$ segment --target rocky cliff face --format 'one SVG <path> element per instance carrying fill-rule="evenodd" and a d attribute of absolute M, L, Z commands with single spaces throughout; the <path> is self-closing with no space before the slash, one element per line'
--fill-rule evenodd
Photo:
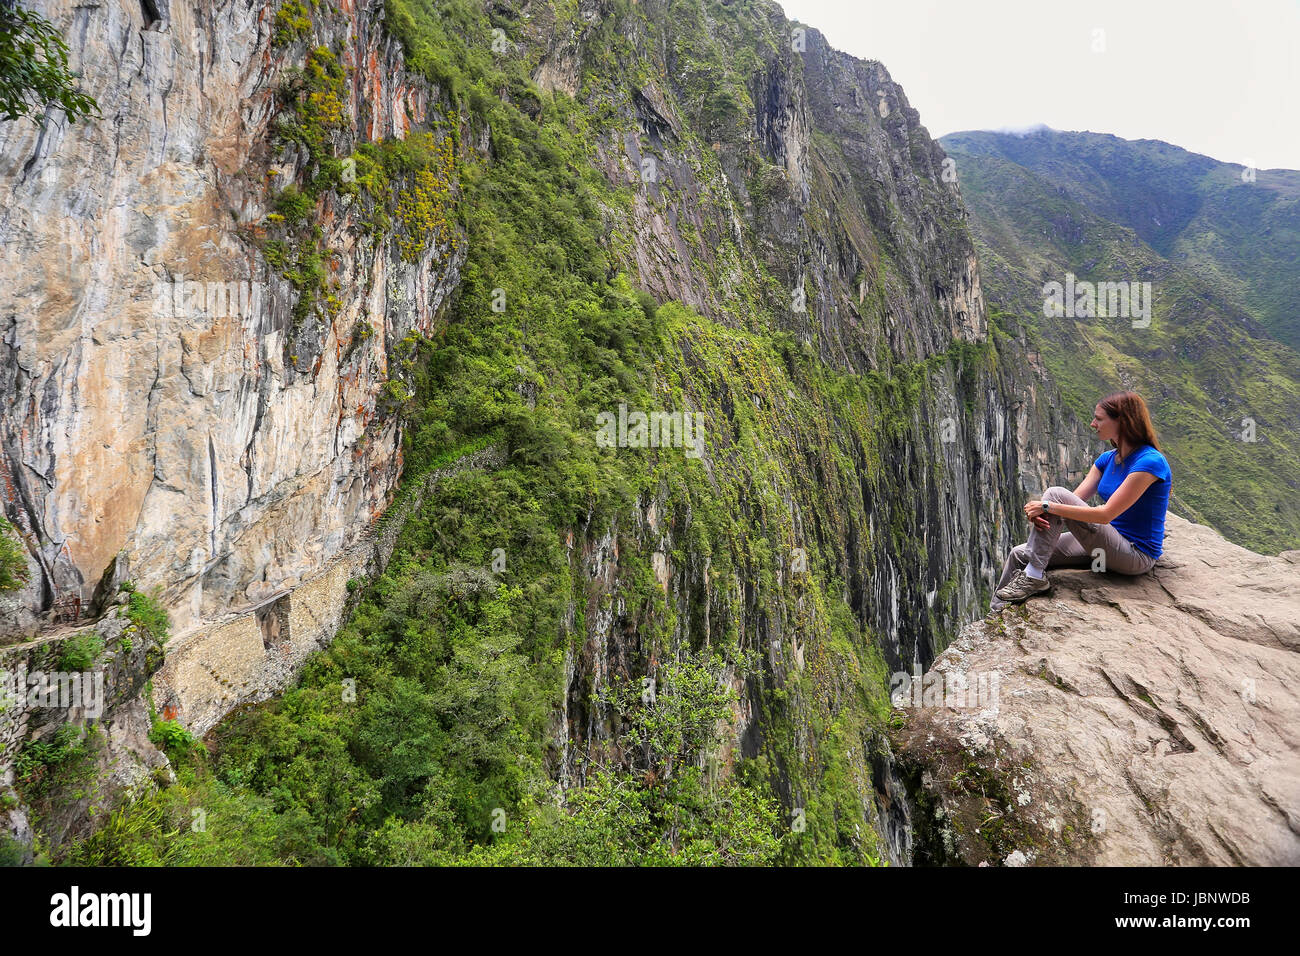
<path fill-rule="evenodd" d="M 898 688 L 905 721 L 896 732 L 897 751 L 912 787 L 918 862 L 975 864 L 1228 865 L 1297 865 L 1300 853 L 1300 551 L 1267 558 L 1233 545 L 1213 531 L 1170 514 L 1164 555 L 1150 574 L 1134 578 L 1080 571 L 1052 571 L 1054 591 L 967 626 L 916 688 Z"/>
<path fill-rule="evenodd" d="M 375 4 L 347 2 L 288 37 L 273 4 L 242 2 L 54 2 L 32 5 L 64 30 L 84 89 L 97 99 L 103 116 L 70 126 L 59 116 L 0 125 L 0 385 L 6 397 L 0 416 L 0 471 L 6 512 L 23 532 L 32 555 L 32 581 L 10 626 L 30 627 L 35 616 L 67 598 L 89 603 L 96 585 L 119 553 L 118 580 L 130 576 L 142 589 L 161 587 L 177 628 L 292 586 L 352 542 L 385 502 L 401 470 L 400 428 L 380 397 L 402 338 L 425 331 L 457 278 L 457 258 L 434 246 L 413 259 L 361 227 L 363 204 L 330 197 L 320 219 L 329 304 L 305 316 L 289 270 L 267 264 L 275 195 L 314 173 L 314 157 L 274 129 L 286 112 L 284 88 L 313 47 L 332 48 L 347 71 L 329 134 L 343 153 L 358 143 L 404 136 L 412 123 L 428 122 L 429 87 L 406 74 L 402 54 L 377 25 Z"/>
<path fill-rule="evenodd" d="M 90 628 L 83 629 L 79 646 L 69 647 L 66 635 L 51 636 L 0 648 L 0 798 L 0 845 L 10 836 L 23 848 L 15 862 L 32 862 L 33 821 L 52 844 L 90 832 L 101 823 L 99 809 L 172 778 L 167 758 L 150 741 L 151 720 L 144 687 L 164 656 L 158 640 L 116 607 Z M 15 757 L 33 742 L 57 750 L 68 745 L 60 736 L 71 731 L 86 735 L 73 752 L 78 759 L 77 784 L 65 791 L 37 784 L 29 789 L 25 804 L 13 790 L 16 776 Z"/>
<path fill-rule="evenodd" d="M 369 183 L 375 154 L 362 146 L 434 127 L 452 101 L 498 120 L 455 119 L 457 157 L 471 170 L 462 227 L 479 229 L 447 324 L 465 354 L 440 353 L 442 375 L 464 363 L 492 379 L 483 412 L 463 410 L 461 395 L 426 394 L 427 418 L 461 442 L 501 427 L 510 471 L 500 501 L 540 488 L 531 513 L 476 514 L 473 500 L 432 501 L 457 534 L 420 515 L 411 559 L 468 563 L 506 542 L 537 615 L 504 602 L 510 627 L 541 647 L 519 667 L 531 673 L 562 657 L 546 764 L 560 798 L 602 765 L 633 765 L 609 691 L 703 647 L 731 654 L 721 676 L 741 697 L 720 765 L 755 757 L 786 807 L 808 815 L 812 859 L 910 860 L 909 809 L 879 724 L 889 672 L 927 667 L 957 627 L 981 611 L 1028 495 L 1077 475 L 1095 451 L 1039 366 L 988 318 L 958 187 L 945 176 L 944 156 L 882 64 L 853 60 L 767 3 L 603 0 L 570 7 L 481 5 L 419 33 L 415 20 L 381 23 L 380 3 L 286 20 L 278 9 L 174 10 L 165 29 L 148 29 L 124 6 L 61 8 L 90 89 L 119 124 L 0 130 L 15 197 L 1 220 L 8 275 L 3 373 L 20 401 L 1 423 L 9 510 L 27 534 L 40 570 L 26 603 L 35 612 L 67 592 L 86 596 L 119 551 L 140 586 L 160 585 L 179 627 L 290 587 L 345 548 L 383 501 L 402 465 L 397 426 L 376 394 L 409 336 L 433 330 L 462 270 L 454 240 L 415 244 L 411 222 L 391 243 L 373 236 L 374 213 L 341 170 Z M 504 249 L 536 212 L 500 200 L 516 186 L 482 171 L 511 161 L 558 172 L 596 167 L 603 182 L 556 199 L 549 223 L 565 236 L 530 235 L 529 276 L 586 294 L 595 255 L 582 245 L 589 216 L 601 226 L 600 284 L 622 272 L 661 305 L 655 341 L 636 342 L 637 367 L 620 367 L 628 337 L 617 327 L 534 343 Z M 611 367 L 620 391 L 704 417 L 707 438 L 698 458 L 674 450 L 593 452 L 590 424 L 606 407 Z M 176 275 L 265 281 L 260 304 L 236 318 L 176 311 L 151 286 Z M 602 286 L 578 326 L 622 317 L 619 288 Z M 402 49 L 434 76 L 451 60 L 465 67 L 459 82 L 407 78 Z M 488 50 L 525 66 L 530 83 L 478 66 Z M 261 674 L 257 632 L 240 635 L 243 670 Z M 209 671 L 202 647 L 180 641 L 187 676 Z M 216 720 L 229 697 L 213 690 L 197 727 Z M 573 301 L 532 303 L 559 326 Z M 626 487 L 632 502 L 609 506 L 603 485 Z M 512 306 L 489 305 L 498 281 Z M 331 263 L 316 289 L 312 261 Z"/>
<path fill-rule="evenodd" d="M 656 296 L 686 302 L 718 322 L 743 327 L 773 321 L 811 347 L 824 366 L 849 373 L 891 372 L 928 358 L 926 394 L 884 453 L 899 471 L 857 492 L 868 517 L 876 506 L 901 521 L 922 546 L 915 555 L 889 555 L 887 546 L 863 560 L 880 571 L 893 559 L 896 579 L 863 608 L 883 635 L 929 630 L 899 618 L 933 602 L 934 585 L 958 573 L 951 612 L 968 615 L 1009 541 L 1006 512 L 1051 477 L 1085 470 L 1092 445 L 1070 410 L 1058 408 L 1045 370 L 1009 339 L 999 343 L 1003 359 L 986 367 L 961 360 L 953 346 L 992 340 L 975 257 L 956 179 L 944 173 L 944 155 L 882 63 L 861 61 L 833 49 L 819 31 L 789 22 L 774 4 L 649 2 L 625 12 L 618 4 L 586 4 L 576 22 L 560 22 L 545 4 L 528 4 L 526 36 L 537 52 L 533 75 L 539 86 L 575 95 L 595 109 L 620 111 L 620 132 L 595 142 L 610 184 L 635 192 L 629 212 L 614 211 L 613 235 L 626 239 L 626 263 Z M 611 26 L 639 56 L 633 79 L 611 86 L 604 55 Z M 902 660 L 929 660 L 929 637 L 896 646 Z"/>
<path fill-rule="evenodd" d="M 993 340 L 958 186 L 944 171 L 944 155 L 883 65 L 840 54 L 817 30 L 796 26 L 772 4 L 644 2 L 635 6 L 589 3 L 570 21 L 543 4 L 527 4 L 521 48 L 540 87 L 573 95 L 593 114 L 613 114 L 613 131 L 595 138 L 594 147 L 610 186 L 633 193 L 628 205 L 608 208 L 612 250 L 656 299 L 677 299 L 724 326 L 787 331 L 823 369 L 848 375 L 917 376 L 918 393 L 888 409 L 822 402 L 815 428 L 799 421 L 793 394 L 817 389 L 790 368 L 790 394 L 747 366 L 688 337 L 662 364 L 706 385 L 688 395 L 734 439 L 711 449 L 709 471 L 775 486 L 777 501 L 740 495 L 733 506 L 746 525 L 816 556 L 830 599 L 851 607 L 859 639 L 878 646 L 888 670 L 927 666 L 948 634 L 978 611 L 1015 530 L 1014 517 L 1027 494 L 1085 468 L 1093 447 L 1068 410 L 1058 408 L 1047 374 L 1008 336 Z M 642 496 L 639 513 L 585 532 L 580 578 L 589 582 L 584 643 L 567 661 L 560 780 L 582 781 L 585 768 L 609 760 L 618 722 L 586 700 L 617 674 L 635 678 L 652 654 L 634 609 L 617 600 L 633 554 L 649 553 L 677 623 L 668 646 L 708 645 L 736 626 L 768 659 L 763 677 L 733 678 L 743 693 L 736 750 L 742 756 L 773 753 L 786 803 L 801 807 L 835 756 L 815 741 L 817 721 L 846 713 L 844 674 L 858 671 L 861 654 L 830 649 L 827 610 L 800 592 L 781 548 L 775 588 L 759 583 L 771 570 L 737 555 L 745 579 L 721 588 L 689 543 L 692 523 L 664 485 Z M 873 736 L 864 731 L 849 744 L 849 761 L 860 784 L 856 814 L 894 838 L 888 856 L 906 858 L 904 824 L 888 819 L 891 782 L 887 771 L 871 767 Z M 763 434 L 772 474 L 763 474 L 739 457 L 738 404 L 771 411 L 782 422 Z M 773 692 L 789 690 L 821 666 L 836 674 L 808 689 L 783 727 L 771 704 Z M 728 489 L 719 477 L 702 495 L 725 498 Z"/>

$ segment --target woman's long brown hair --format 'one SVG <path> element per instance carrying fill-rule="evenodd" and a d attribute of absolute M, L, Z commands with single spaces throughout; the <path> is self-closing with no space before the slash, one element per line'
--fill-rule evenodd
<path fill-rule="evenodd" d="M 1117 419 L 1120 436 L 1131 451 L 1144 445 L 1149 445 L 1159 450 L 1156 433 L 1146 404 L 1139 394 L 1132 390 L 1110 394 L 1099 403 L 1101 408 L 1113 419 Z M 1112 440 L 1111 444 L 1118 448 L 1118 443 Z"/>

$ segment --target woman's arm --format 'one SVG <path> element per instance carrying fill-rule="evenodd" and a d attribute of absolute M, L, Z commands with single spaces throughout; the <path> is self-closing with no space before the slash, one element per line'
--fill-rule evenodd
<path fill-rule="evenodd" d="M 1050 513 L 1064 518 L 1093 523 L 1108 523 L 1125 511 L 1138 500 L 1148 487 L 1158 479 L 1155 475 L 1145 472 L 1130 473 L 1106 503 L 1098 507 L 1078 506 L 1052 503 Z M 1025 515 L 1031 519 L 1043 514 L 1042 501 L 1034 500 L 1027 503 L 1025 507 Z"/>
<path fill-rule="evenodd" d="M 1097 491 L 1102 474 L 1094 463 L 1087 475 L 1079 486 L 1075 489 L 1074 494 L 1084 501 L 1088 501 Z"/>
<path fill-rule="evenodd" d="M 1074 494 L 1081 499 L 1086 501 L 1096 493 L 1102 474 L 1100 470 L 1094 464 L 1080 485 L 1075 489 Z M 1046 529 L 1048 522 L 1046 518 L 1041 516 L 1029 519 L 1039 528 Z"/>

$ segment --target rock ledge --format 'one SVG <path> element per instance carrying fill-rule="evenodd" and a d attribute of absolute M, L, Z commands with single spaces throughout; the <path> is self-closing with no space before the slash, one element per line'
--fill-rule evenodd
<path fill-rule="evenodd" d="M 1151 573 L 1134 578 L 1082 570 L 1052 571 L 1053 591 L 973 622 L 937 660 L 923 685 L 949 688 L 948 702 L 910 697 L 895 719 L 894 745 L 914 803 L 917 864 L 1300 865 L 1300 550 L 1269 558 L 1232 545 L 1211 529 L 1170 515 L 1164 554 Z M 965 686 L 984 689 L 983 698 L 955 699 L 950 691 Z"/>

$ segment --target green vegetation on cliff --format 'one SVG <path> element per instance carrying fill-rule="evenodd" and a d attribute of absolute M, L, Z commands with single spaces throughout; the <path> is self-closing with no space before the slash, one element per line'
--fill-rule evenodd
<path fill-rule="evenodd" d="M 919 452 L 945 382 L 961 410 L 998 362 L 993 344 L 956 342 L 913 363 L 883 351 L 881 371 L 858 375 L 826 363 L 818 340 L 787 332 L 789 295 L 753 253 L 754 225 L 731 227 L 721 162 L 709 144 L 689 153 L 719 234 L 681 229 L 693 275 L 715 276 L 734 307 L 721 319 L 637 289 L 632 245 L 653 192 L 608 172 L 607 151 L 634 124 L 628 76 L 669 80 L 627 41 L 628 29 L 667 29 L 620 0 L 584 40 L 577 96 L 537 88 L 522 23 L 463 0 L 387 0 L 387 19 L 415 67 L 440 88 L 455 152 L 454 226 L 466 249 L 459 286 L 435 335 L 412 343 L 404 465 L 410 482 L 492 438 L 505 452 L 500 468 L 460 471 L 440 481 L 405 522 L 386 573 L 359 587 L 359 606 L 329 648 L 311 657 L 296 684 L 277 699 L 233 713 L 206 737 L 206 749 L 183 755 L 177 783 L 114 811 L 105 829 L 64 853 L 67 861 L 191 863 L 219 860 L 321 864 L 465 863 L 881 863 L 886 855 L 874 805 L 873 762 L 883 754 L 890 655 L 919 659 L 930 651 L 919 628 L 949 617 L 959 598 L 948 568 L 931 581 L 926 508 L 937 508 L 941 451 Z M 695 133 L 740 140 L 734 118 L 751 109 L 745 51 L 731 58 L 684 27 L 677 50 Z M 690 447 L 602 447 L 596 420 L 621 408 L 702 416 L 702 455 Z M 862 596 L 873 586 L 888 607 L 900 571 L 866 566 L 868 555 L 887 555 L 933 595 L 929 608 L 905 609 L 907 636 L 877 633 Z M 308 202 L 285 190 L 276 226 L 309 249 L 316 202 L 343 182 L 313 179 L 323 190 Z M 371 144 L 354 149 L 360 192 L 393 171 Z M 901 289 L 907 276 L 882 243 L 870 272 Z M 741 17 L 723 4 L 682 3 L 683 18 Z M 284 123 L 279 132 L 309 151 L 324 142 L 309 122 L 301 132 Z M 875 282 L 862 312 L 884 322 L 885 296 Z M 549 10 L 560 28 L 578 22 L 578 10 L 562 3 Z M 521 49 L 517 57 L 494 53 L 495 30 Z M 316 51 L 325 94 L 336 84 L 327 58 Z M 301 117 L 311 97 L 302 86 L 290 98 Z M 194 809 L 206 808 L 206 831 L 189 829 Z M 774 47 L 781 35 L 759 33 L 754 47 Z"/>
<path fill-rule="evenodd" d="M 27 555 L 14 527 L 4 516 L 0 514 L 0 590 L 14 590 L 24 586 L 28 579 Z"/>

